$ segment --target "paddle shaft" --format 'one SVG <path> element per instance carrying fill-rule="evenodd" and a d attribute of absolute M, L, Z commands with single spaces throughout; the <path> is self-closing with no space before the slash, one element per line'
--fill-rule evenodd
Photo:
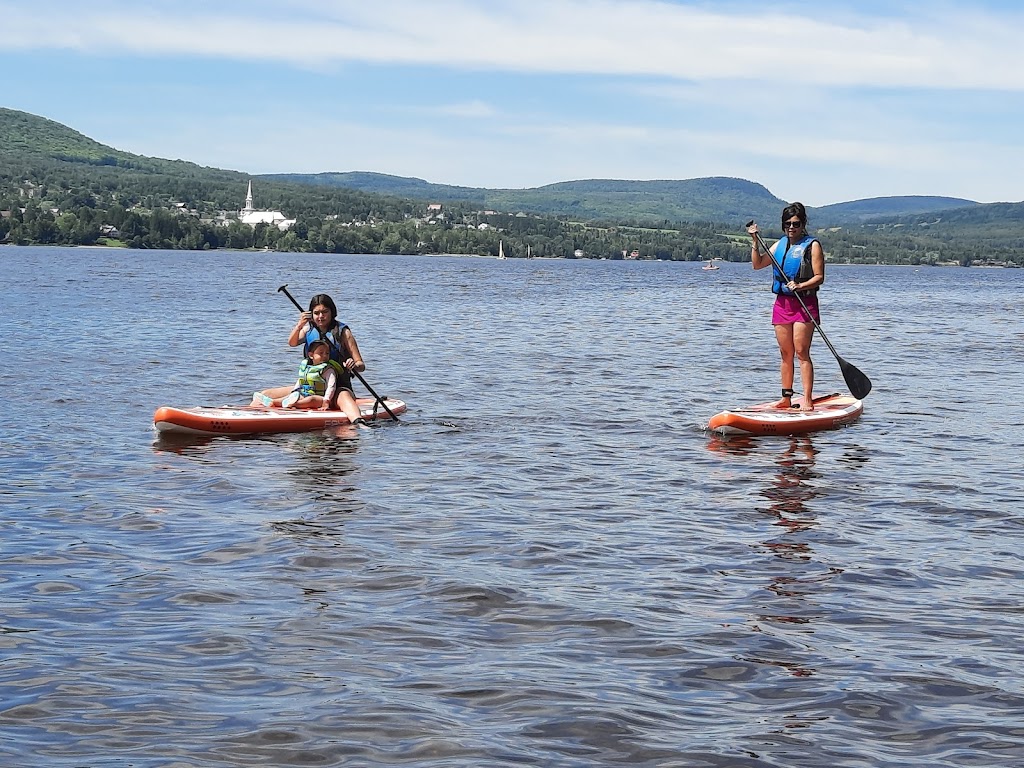
<path fill-rule="evenodd" d="M 803 299 L 795 290 L 793 294 L 797 299 L 809 319 L 838 362 L 845 379 L 854 397 L 861 399 L 869 393 L 871 388 L 871 382 L 861 371 L 840 356 L 817 321 L 813 317 Z M 774 268 L 779 276 L 780 282 L 788 278 L 771 250 L 762 239 L 759 232 L 755 232 L 754 235 L 759 249 L 764 251 L 770 259 Z M 752 220 L 745 225 L 748 229 L 756 222 Z"/>
<path fill-rule="evenodd" d="M 384 399 L 380 397 L 366 381 L 359 372 L 353 369 L 351 372 L 360 382 L 364 387 L 384 409 L 393 420 L 397 422 L 401 420 L 393 413 L 386 403 Z M 277 290 L 287 297 L 301 313 L 306 311 L 289 292 L 286 285 L 282 285 Z"/>

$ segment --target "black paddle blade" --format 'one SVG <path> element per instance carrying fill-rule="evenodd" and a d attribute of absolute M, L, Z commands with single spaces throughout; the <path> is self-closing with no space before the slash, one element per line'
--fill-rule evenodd
<path fill-rule="evenodd" d="M 865 398 L 870 392 L 872 388 L 872 384 L 869 378 L 860 370 L 845 360 L 837 356 L 841 371 L 853 397 L 859 400 Z"/>

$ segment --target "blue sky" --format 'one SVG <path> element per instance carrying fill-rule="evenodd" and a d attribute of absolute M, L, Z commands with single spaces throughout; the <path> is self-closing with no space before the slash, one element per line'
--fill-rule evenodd
<path fill-rule="evenodd" d="M 681 179 L 726 175 L 757 181 L 781 198 L 816 205 L 890 195 L 945 195 L 987 202 L 1024 200 L 1024 11 L 1018 1 L 937 2 L 699 2 L 628 0 L 285 0 L 139 2 L 135 0 L 50 0 L 34 3 L 0 0 L 0 59 L 5 75 L 0 105 L 47 117 L 121 150 L 255 173 L 366 170 L 467 186 L 522 188 L 575 179 Z"/>

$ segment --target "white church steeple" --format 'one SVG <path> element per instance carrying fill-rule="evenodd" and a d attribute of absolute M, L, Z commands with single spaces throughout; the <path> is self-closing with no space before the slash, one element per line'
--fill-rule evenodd
<path fill-rule="evenodd" d="M 246 194 L 245 205 L 242 212 L 245 213 L 254 211 L 253 204 L 252 185 L 251 178 L 248 183 L 247 196 Z"/>

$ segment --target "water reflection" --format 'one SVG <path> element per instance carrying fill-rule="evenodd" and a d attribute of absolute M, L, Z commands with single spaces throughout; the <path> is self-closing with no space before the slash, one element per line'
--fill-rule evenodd
<path fill-rule="evenodd" d="M 755 453 L 759 446 L 757 439 L 753 437 L 742 435 L 725 436 L 715 432 L 708 432 L 708 450 L 742 457 Z"/>
<path fill-rule="evenodd" d="M 168 434 L 157 432 L 152 447 L 154 453 L 172 453 L 181 456 L 198 456 L 204 453 L 214 439 L 218 439 L 213 436 L 183 435 Z"/>
<path fill-rule="evenodd" d="M 771 502 L 763 511 L 775 518 L 775 525 L 782 526 L 788 534 L 795 534 L 809 529 L 817 525 L 813 513 L 808 505 L 823 493 L 810 483 L 819 475 L 814 471 L 817 452 L 810 436 L 794 436 L 789 439 L 789 444 L 776 460 L 778 470 L 771 485 L 761 491 L 761 495 Z M 769 542 L 764 545 L 781 557 L 794 557 L 798 559 L 808 559 L 810 549 L 805 541 L 785 541 Z"/>
<path fill-rule="evenodd" d="M 770 561 L 752 563 L 753 570 L 763 573 L 766 580 L 764 597 L 754 605 L 757 613 L 752 622 L 752 630 L 774 639 L 761 645 L 761 650 L 749 657 L 750 661 L 781 668 L 794 677 L 811 677 L 817 671 L 808 661 L 803 643 L 793 643 L 792 632 L 813 633 L 813 624 L 821 618 L 823 610 L 815 599 L 823 584 L 842 571 L 817 560 L 812 544 L 813 538 L 819 525 L 818 500 L 826 494 L 827 487 L 820 483 L 821 475 L 816 466 L 819 453 L 812 436 L 802 435 L 779 439 L 736 436 L 727 438 L 712 437 L 708 449 L 742 459 L 746 465 L 756 458 L 770 458 L 771 464 L 757 495 L 767 503 L 754 506 L 757 516 L 770 522 L 761 541 L 753 549 L 772 555 Z"/>
<path fill-rule="evenodd" d="M 809 533 L 819 525 L 812 502 L 823 494 L 812 482 L 820 476 L 815 470 L 817 451 L 810 436 L 794 436 L 789 438 L 785 447 L 775 458 L 776 470 L 771 482 L 759 492 L 769 503 L 757 510 L 770 518 L 777 535 L 762 542 L 761 548 L 778 559 L 777 565 L 765 568 L 771 573 L 766 589 L 772 597 L 763 606 L 757 620 L 760 631 L 771 631 L 760 626 L 788 627 L 806 632 L 813 631 L 810 624 L 821 617 L 821 610 L 814 598 L 815 590 L 839 570 L 815 564 Z M 761 661 L 784 668 L 792 676 L 810 677 L 817 671 L 803 659 L 793 658 L 794 646 L 786 644 L 777 656 Z"/>
<path fill-rule="evenodd" d="M 151 449 L 156 453 L 170 453 L 189 458 L 198 458 L 215 451 L 220 447 L 236 445 L 240 443 L 257 443 L 264 444 L 275 440 L 280 436 L 267 434 L 235 435 L 195 435 L 156 432 Z"/>
<path fill-rule="evenodd" d="M 358 429 L 346 426 L 333 429 L 329 431 L 303 433 L 286 442 L 287 454 L 282 456 L 282 460 L 288 462 L 287 474 L 295 484 L 317 496 L 329 490 L 338 488 L 355 469 L 355 464 L 352 459 L 358 448 Z"/>
<path fill-rule="evenodd" d="M 296 505 L 301 514 L 295 518 L 277 521 L 271 525 L 277 531 L 298 539 L 313 541 L 341 543 L 346 519 L 362 506 L 354 479 L 357 466 L 354 458 L 359 446 L 357 428 L 347 426 L 320 432 L 311 432 L 293 436 L 283 445 L 287 450 L 282 453 L 282 461 L 288 464 L 284 474 L 293 490 L 300 502 Z"/>
<path fill-rule="evenodd" d="M 348 425 L 327 430 L 287 434 L 194 436 L 158 434 L 152 445 L 155 454 L 169 454 L 189 460 L 201 473 L 195 481 L 200 484 L 206 482 L 217 483 L 228 477 L 234 484 L 247 475 L 244 468 L 252 462 L 265 466 L 270 455 L 270 469 L 264 469 L 259 478 L 260 494 L 270 503 L 284 504 L 294 510 L 292 518 L 270 524 L 277 530 L 294 535 L 316 537 L 340 535 L 341 520 L 362 504 L 356 501 L 359 489 L 353 481 L 357 465 L 354 457 L 359 445 L 359 430 Z"/>

